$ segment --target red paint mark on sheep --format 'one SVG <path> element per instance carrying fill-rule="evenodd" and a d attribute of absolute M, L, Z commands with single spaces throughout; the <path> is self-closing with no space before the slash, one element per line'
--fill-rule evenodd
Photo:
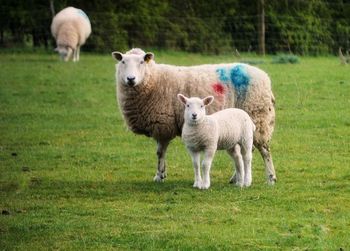
<path fill-rule="evenodd" d="M 216 83 L 212 85 L 213 89 L 214 90 L 216 94 L 221 95 L 223 95 L 224 94 L 226 90 L 225 91 L 225 86 L 220 83 Z"/>

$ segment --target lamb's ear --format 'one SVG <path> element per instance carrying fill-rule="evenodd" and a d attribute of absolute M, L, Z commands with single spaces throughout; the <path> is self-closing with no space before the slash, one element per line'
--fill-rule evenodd
<path fill-rule="evenodd" d="M 148 62 L 153 59 L 154 59 L 154 54 L 150 52 L 147 52 L 144 57 L 144 61 L 147 62 Z"/>
<path fill-rule="evenodd" d="M 188 103 L 187 102 L 188 98 L 187 99 L 184 95 L 180 94 L 177 94 L 177 97 L 180 102 L 184 104 Z"/>
<path fill-rule="evenodd" d="M 115 51 L 116 52 L 112 52 L 112 57 L 118 61 L 121 61 L 123 57 L 123 54 L 119 52 Z"/>
<path fill-rule="evenodd" d="M 203 99 L 203 101 L 204 105 L 207 106 L 211 104 L 214 100 L 214 97 L 213 96 L 209 96 Z"/>
<path fill-rule="evenodd" d="M 60 51 L 59 50 L 57 46 L 54 50 L 56 52 Z"/>

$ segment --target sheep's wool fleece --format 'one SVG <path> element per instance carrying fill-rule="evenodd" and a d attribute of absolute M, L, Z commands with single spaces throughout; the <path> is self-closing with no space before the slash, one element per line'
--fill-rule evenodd
<path fill-rule="evenodd" d="M 188 125 L 185 121 L 182 134 L 182 138 L 188 148 L 196 152 L 201 151 L 209 147 L 215 149 L 213 150 L 233 149 L 236 144 L 239 143 L 244 146 L 247 138 L 249 137 L 253 138 L 255 127 L 250 117 L 243 110 L 234 108 L 228 108 L 204 117 L 203 121 L 195 125 Z"/>
<path fill-rule="evenodd" d="M 67 7 L 59 12 L 53 19 L 51 26 L 51 31 L 53 36 L 56 40 L 57 45 L 63 45 L 68 46 L 75 49 L 77 45 L 83 45 L 91 33 L 91 25 L 88 17 L 82 10 L 72 7 Z"/>
<path fill-rule="evenodd" d="M 202 98 L 211 95 L 215 97 L 214 103 L 208 107 L 207 113 L 209 114 L 226 108 L 235 107 L 245 110 L 251 117 L 256 127 L 254 143 L 263 144 L 270 140 L 273 132 L 275 119 L 274 98 L 269 77 L 265 72 L 253 66 L 239 63 L 225 64 L 212 64 L 186 67 L 161 64 L 157 64 L 151 59 L 147 64 L 143 83 L 131 88 L 122 84 L 117 84 L 117 91 L 118 103 L 128 127 L 135 133 L 147 135 L 157 140 L 170 139 L 181 135 L 182 128 L 184 121 L 183 115 L 184 107 L 177 99 L 177 94 L 181 93 L 189 97 L 194 96 Z M 133 49 L 125 54 L 144 54 L 141 49 Z"/>

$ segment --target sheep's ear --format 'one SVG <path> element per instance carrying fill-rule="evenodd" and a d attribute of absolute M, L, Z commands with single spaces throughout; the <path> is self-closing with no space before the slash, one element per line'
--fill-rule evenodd
<path fill-rule="evenodd" d="M 207 106 L 211 104 L 214 100 L 214 97 L 213 96 L 209 96 L 203 99 L 203 101 L 204 105 Z"/>
<path fill-rule="evenodd" d="M 186 104 L 188 99 L 183 95 L 181 94 L 177 94 L 177 97 L 180 102 L 184 104 Z"/>
<path fill-rule="evenodd" d="M 118 61 L 121 61 L 123 57 L 123 54 L 119 52 L 114 51 L 116 52 L 112 52 L 112 57 Z"/>
<path fill-rule="evenodd" d="M 150 52 L 147 52 L 144 57 L 144 61 L 147 62 L 148 62 L 153 59 L 154 59 L 154 54 Z"/>
<path fill-rule="evenodd" d="M 57 46 L 54 50 L 56 52 L 60 51 L 59 50 Z"/>

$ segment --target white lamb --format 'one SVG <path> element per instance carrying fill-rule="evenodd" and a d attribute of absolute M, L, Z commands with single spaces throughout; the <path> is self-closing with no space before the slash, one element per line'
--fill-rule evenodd
<path fill-rule="evenodd" d="M 247 187 L 251 185 L 252 179 L 251 163 L 252 159 L 253 135 L 255 130 L 255 125 L 247 113 L 241 109 L 233 108 L 225 109 L 210 115 L 206 115 L 205 107 L 211 104 L 215 98 L 212 95 L 202 99 L 196 97 L 188 98 L 181 94 L 178 94 L 178 99 L 185 105 L 184 120 L 184 124 L 182 132 L 182 138 L 192 158 L 195 176 L 195 181 L 193 186 L 202 189 L 208 189 L 210 186 L 210 169 L 216 150 L 226 150 L 235 162 L 236 172 L 232 177 L 230 181 L 240 187 L 246 186 Z M 203 180 L 200 173 L 200 153 L 204 151 L 204 159 L 202 163 Z"/>
<path fill-rule="evenodd" d="M 72 7 L 67 7 L 59 12 L 53 19 L 51 26 L 51 31 L 53 36 L 56 40 L 57 48 L 55 49 L 60 55 L 63 60 L 68 61 L 73 55 L 73 61 L 79 61 L 80 48 L 85 42 L 91 33 L 91 25 L 88 17 L 82 10 Z"/>

